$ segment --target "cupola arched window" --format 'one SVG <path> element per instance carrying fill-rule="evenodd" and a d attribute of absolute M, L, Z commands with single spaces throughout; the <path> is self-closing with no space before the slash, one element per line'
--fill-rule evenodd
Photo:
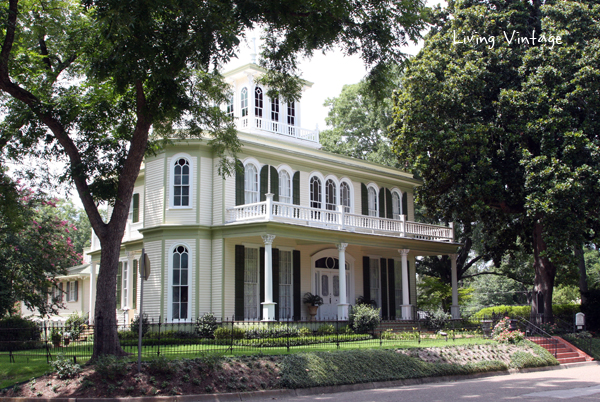
<path fill-rule="evenodd" d="M 322 185 L 321 181 L 318 177 L 314 176 L 310 178 L 310 204 L 311 208 L 321 209 L 322 191 Z"/>
<path fill-rule="evenodd" d="M 344 208 L 344 212 L 346 213 L 350 213 L 351 211 L 351 200 L 350 187 L 348 183 L 344 182 L 343 181 L 340 185 L 340 202 L 341 204 Z"/>
<path fill-rule="evenodd" d="M 369 187 L 368 190 L 368 215 L 371 216 L 378 216 L 378 207 L 377 192 L 375 188 L 373 187 Z"/>
<path fill-rule="evenodd" d="M 263 91 L 258 85 L 255 89 L 255 117 L 260 118 L 264 117 L 263 116 Z"/>
<path fill-rule="evenodd" d="M 248 116 L 248 92 L 247 88 L 243 88 L 241 91 L 241 102 L 240 106 L 241 114 L 242 117 Z"/>

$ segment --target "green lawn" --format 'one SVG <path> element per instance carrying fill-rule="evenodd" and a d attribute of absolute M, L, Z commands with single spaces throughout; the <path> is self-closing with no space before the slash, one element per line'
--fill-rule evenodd
<path fill-rule="evenodd" d="M 323 343 L 319 344 L 291 347 L 289 353 L 286 347 L 268 347 L 260 348 L 244 346 L 233 346 L 233 350 L 221 345 L 217 349 L 211 345 L 188 345 L 160 346 L 160 355 L 172 359 L 197 357 L 199 354 L 214 353 L 225 356 L 262 354 L 267 355 L 280 355 L 316 351 L 329 351 L 338 349 L 336 343 Z M 38 377 L 52 370 L 46 361 L 45 350 L 40 349 L 32 351 L 20 351 L 13 354 L 15 362 L 10 362 L 8 355 L 0 353 L 0 389 L 29 380 L 33 377 Z M 384 341 L 375 340 L 348 342 L 340 343 L 340 350 L 359 349 L 374 349 L 383 348 L 387 349 L 400 348 L 405 349 L 423 347 L 440 347 L 456 345 L 493 343 L 491 340 L 476 338 L 460 338 L 455 340 L 433 339 L 427 339 L 419 343 L 415 341 L 383 340 Z M 82 364 L 86 363 L 91 355 L 91 343 L 77 345 L 70 345 L 59 350 L 70 356 L 77 351 L 77 363 Z M 144 360 L 148 360 L 158 355 L 158 346 L 146 346 L 142 348 Z M 137 358 L 137 347 L 127 347 L 126 351 L 132 354 L 132 359 Z M 53 348 L 50 353 L 55 356 L 57 349 Z"/>

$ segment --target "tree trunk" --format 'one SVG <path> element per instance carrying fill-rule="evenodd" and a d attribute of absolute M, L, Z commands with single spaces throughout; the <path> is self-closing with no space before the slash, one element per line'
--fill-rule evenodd
<path fill-rule="evenodd" d="M 116 311 L 116 288 L 118 264 L 120 253 L 120 249 L 123 232 L 112 231 L 101 243 L 101 258 L 99 271 L 97 279 L 94 324 L 94 342 L 92 360 L 102 355 L 108 354 L 120 356 L 127 354 L 122 350 L 118 336 L 118 331 Z"/>
<path fill-rule="evenodd" d="M 580 273 L 579 280 L 579 286 L 581 301 L 582 306 L 587 302 L 586 294 L 588 290 L 587 277 L 586 267 L 585 262 L 584 256 L 583 245 L 579 244 L 579 245 L 575 247 L 575 254 L 578 261 L 579 275 Z"/>
<path fill-rule="evenodd" d="M 534 291 L 532 300 L 531 321 L 538 324 L 543 323 L 553 323 L 552 299 L 556 269 L 555 265 L 544 255 L 547 248 L 546 244 L 543 239 L 543 226 L 542 219 L 539 215 L 534 222 L 533 233 L 534 267 L 535 271 L 534 286 Z"/>

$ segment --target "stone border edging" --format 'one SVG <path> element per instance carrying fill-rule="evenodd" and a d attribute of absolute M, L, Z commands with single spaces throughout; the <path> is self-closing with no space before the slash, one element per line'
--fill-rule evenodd
<path fill-rule="evenodd" d="M 167 396 L 123 397 L 117 398 L 46 398 L 0 397 L 0 402 L 205 402 L 225 402 L 276 399 L 280 397 L 290 397 L 355 391 L 380 388 L 386 388 L 457 381 L 514 374 L 565 369 L 590 365 L 600 365 L 598 361 L 571 363 L 561 365 L 519 369 L 510 369 L 506 371 L 497 371 L 460 375 L 456 375 L 375 382 L 307 388 L 291 389 L 282 389 L 236 393 L 203 394 L 195 395 Z"/>

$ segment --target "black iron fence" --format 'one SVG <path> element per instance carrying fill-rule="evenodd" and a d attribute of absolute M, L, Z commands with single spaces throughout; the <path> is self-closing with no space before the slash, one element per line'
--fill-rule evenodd
<path fill-rule="evenodd" d="M 202 317 L 190 322 L 168 322 L 162 319 L 143 318 L 142 323 L 142 356 L 146 358 L 161 356 L 194 356 L 213 353 L 226 354 L 283 353 L 306 350 L 381 347 L 399 345 L 405 342 L 426 343 L 439 340 L 450 341 L 462 338 L 483 338 L 480 323 L 460 320 L 449 320 L 442 328 L 431 328 L 425 319 L 412 321 L 384 320 L 375 328 L 351 329 L 346 321 L 312 321 L 308 320 L 268 322 L 260 321 L 240 321 Z M 0 358 L 8 356 L 9 360 L 32 358 L 52 360 L 59 352 L 78 361 L 86 361 L 93 353 L 94 325 L 80 324 L 68 326 L 58 322 L 41 322 L 39 326 L 25 330 L 21 328 L 0 328 Z M 121 346 L 125 352 L 138 356 L 139 319 L 130 323 L 117 326 Z"/>

